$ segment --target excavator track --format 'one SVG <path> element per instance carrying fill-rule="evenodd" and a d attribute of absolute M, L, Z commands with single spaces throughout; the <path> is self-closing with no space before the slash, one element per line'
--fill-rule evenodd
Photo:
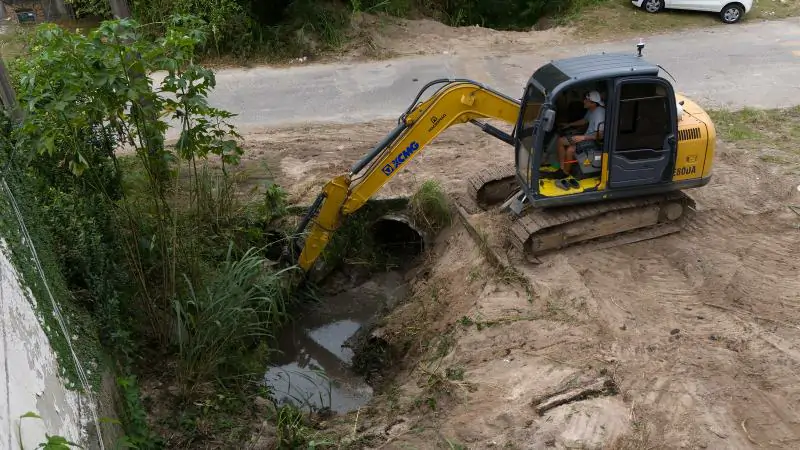
<path fill-rule="evenodd" d="M 518 189 L 515 173 L 515 165 L 507 165 L 487 168 L 467 180 L 467 187 L 468 193 L 478 204 L 481 208 L 486 209 L 493 205 L 504 201 Z"/>
<path fill-rule="evenodd" d="M 539 256 L 548 252 L 579 244 L 609 240 L 614 241 L 618 244 L 629 243 L 661 236 L 679 231 L 695 208 L 695 202 L 683 192 L 670 193 L 636 198 L 617 200 L 553 209 L 529 210 L 511 224 L 509 239 L 514 247 L 526 256 Z"/>
<path fill-rule="evenodd" d="M 680 231 L 694 211 L 696 203 L 684 192 L 677 191 L 662 194 L 561 207 L 538 209 L 528 208 L 518 217 L 509 211 L 510 224 L 508 239 L 515 248 L 529 259 L 560 249 L 577 246 L 606 248 L 658 237 Z M 468 191 L 484 210 L 506 199 L 518 189 L 514 175 L 514 166 L 486 169 L 468 180 Z"/>

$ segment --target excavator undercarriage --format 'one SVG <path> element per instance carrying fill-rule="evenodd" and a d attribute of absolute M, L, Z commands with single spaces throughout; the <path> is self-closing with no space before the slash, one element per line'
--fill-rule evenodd
<path fill-rule="evenodd" d="M 506 241 L 529 262 L 539 262 L 538 257 L 563 248 L 607 248 L 656 238 L 678 232 L 685 226 L 694 214 L 696 203 L 689 195 L 681 191 L 571 206 L 546 208 L 525 208 L 517 215 L 507 206 L 515 194 L 520 195 L 514 164 L 505 166 L 487 168 L 467 179 L 467 194 L 483 210 L 500 207 L 504 209 L 509 221 L 506 227 Z"/>

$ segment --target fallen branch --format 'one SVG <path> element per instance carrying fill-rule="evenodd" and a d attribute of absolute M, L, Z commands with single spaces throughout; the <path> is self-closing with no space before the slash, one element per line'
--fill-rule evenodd
<path fill-rule="evenodd" d="M 609 377 L 603 377 L 588 385 L 556 393 L 543 398 L 535 399 L 533 402 L 536 412 L 540 415 L 552 409 L 565 404 L 603 395 L 612 395 L 617 391 L 615 383 Z"/>

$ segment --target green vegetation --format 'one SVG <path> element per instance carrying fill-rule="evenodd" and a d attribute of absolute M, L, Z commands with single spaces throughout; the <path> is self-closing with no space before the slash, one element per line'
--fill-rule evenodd
<path fill-rule="evenodd" d="M 578 39 L 591 39 L 674 31 L 701 26 L 722 26 L 718 16 L 714 14 L 675 10 L 652 15 L 632 6 L 629 0 L 308 0 L 129 0 L 133 18 L 145 25 L 143 31 L 153 38 L 164 36 L 169 25 L 162 18 L 174 15 L 193 15 L 203 20 L 208 39 L 197 46 L 198 57 L 207 62 L 231 63 L 280 62 L 290 59 L 336 53 L 359 46 L 372 55 L 380 54 L 369 31 L 361 28 L 357 19 L 362 13 L 401 18 L 430 18 L 452 26 L 478 25 L 499 30 L 527 30 L 558 25 L 573 26 Z M 61 25 L 74 31 L 79 23 L 91 28 L 91 21 L 112 17 L 106 0 L 68 0 L 79 16 L 78 23 L 68 22 Z M 758 0 L 746 20 L 786 18 L 800 14 L 799 2 Z M 23 30 L 0 37 L 0 48 L 4 57 L 24 53 L 21 37 L 27 32 Z"/>
<path fill-rule="evenodd" d="M 757 151 L 761 160 L 768 163 L 777 164 L 796 173 L 800 168 L 800 116 L 800 107 L 766 109 L 744 108 L 738 111 L 720 110 L 710 110 L 709 114 L 714 122 L 718 136 L 724 141 L 735 143 L 736 147 L 749 149 Z"/>
<path fill-rule="evenodd" d="M 607 1 L 603 0 L 497 0 L 490 1 L 479 0 L 351 0 L 351 6 L 354 11 L 384 12 L 395 16 L 406 17 L 415 13 L 429 16 L 452 26 L 478 25 L 490 28 L 506 30 L 515 30 L 528 29 L 544 17 L 567 15 L 579 10 L 587 5 Z"/>
<path fill-rule="evenodd" d="M 50 435 L 48 432 L 45 437 L 46 440 L 38 445 L 36 449 L 51 450 L 71 450 L 81 448 L 78 444 L 72 442 L 61 436 L 55 435 Z M 20 423 L 17 428 L 18 442 L 19 448 L 24 449 L 22 436 L 23 436 L 21 424 L 21 419 L 37 419 L 42 420 L 41 416 L 31 411 L 30 411 L 20 416 Z"/>
<path fill-rule="evenodd" d="M 189 292 L 175 301 L 178 353 L 178 378 L 180 386 L 192 387 L 221 373 L 235 373 L 239 363 L 259 341 L 268 341 L 276 336 L 272 333 L 288 319 L 287 308 L 290 291 L 282 285 L 282 272 L 263 272 L 265 258 L 261 257 L 251 248 L 238 259 L 234 259 L 232 245 L 228 254 L 214 278 L 205 284 L 203 291 L 197 291 L 188 276 L 184 275 Z M 234 370 L 225 371 L 226 366 Z"/>
<path fill-rule="evenodd" d="M 370 200 L 347 219 L 332 237 L 322 254 L 320 259 L 329 270 L 342 264 L 347 264 L 361 267 L 369 271 L 381 271 L 395 267 L 398 263 L 398 258 L 382 248 L 381 243 L 377 242 L 374 224 L 381 216 L 400 210 L 408 206 L 408 200 L 400 198 L 385 200 Z"/>
<path fill-rule="evenodd" d="M 734 142 L 744 145 L 750 143 L 759 145 L 768 140 L 773 148 L 790 151 L 797 154 L 800 141 L 800 107 L 785 108 L 764 110 L 749 108 L 744 108 L 738 111 L 718 110 L 713 110 L 709 112 L 719 135 L 724 140 Z"/>
<path fill-rule="evenodd" d="M 409 206 L 414 219 L 418 224 L 423 225 L 429 230 L 436 232 L 451 224 L 452 220 L 452 213 L 446 196 L 440 184 L 432 179 L 423 183 L 419 190 L 412 196 Z"/>
<path fill-rule="evenodd" d="M 196 63 L 196 49 L 206 42 L 203 25 L 192 16 L 174 16 L 167 21 L 164 36 L 154 41 L 135 20 L 107 21 L 84 36 L 51 24 L 39 25 L 31 35 L 29 56 L 13 60 L 9 68 L 16 90 L 22 118 L 4 114 L 0 163 L 37 250 L 48 285 L 44 286 L 24 233 L 20 231 L 10 199 L 5 196 L 0 221 L 25 284 L 31 288 L 61 363 L 77 388 L 81 385 L 67 347 L 71 338 L 62 334 L 50 305 L 48 290 L 52 292 L 70 333 L 81 337 L 72 344 L 82 363 L 91 367 L 93 387 L 99 382 L 101 361 L 109 361 L 118 378 L 126 442 L 141 449 L 181 446 L 206 433 L 219 433 L 237 443 L 251 435 L 248 421 L 255 421 L 255 406 L 243 400 L 257 395 L 257 381 L 268 361 L 276 332 L 291 318 L 290 311 L 299 295 L 291 295 L 291 268 L 278 270 L 269 263 L 267 236 L 287 213 L 284 191 L 270 184 L 252 199 L 237 194 L 237 180 L 231 170 L 243 153 L 236 130 L 226 122 L 233 114 L 210 107 L 205 99 L 216 83 L 213 72 Z M 179 417 L 157 417 L 156 429 L 179 430 L 177 442 L 164 442 L 147 419 L 140 381 L 157 379 L 165 393 L 155 392 L 163 412 L 182 411 Z M 165 145 L 165 132 L 172 123 L 181 133 L 175 146 Z M 160 69 L 167 75 L 152 86 L 146 75 Z M 198 422 L 212 419 L 217 427 L 198 428 Z"/>
<path fill-rule="evenodd" d="M 236 129 L 228 123 L 233 114 L 209 106 L 206 98 L 215 85 L 214 73 L 197 62 L 198 49 L 208 43 L 207 27 L 196 16 L 170 16 L 162 36 L 154 40 L 147 27 L 134 20 L 107 21 L 83 35 L 49 23 L 32 29 L 27 44 L 31 55 L 11 60 L 9 68 L 19 104 L 18 115 L 4 111 L 0 161 L 32 240 L 19 230 L 10 199 L 4 199 L 0 224 L 12 250 L 14 261 L 41 308 L 48 305 L 48 287 L 67 322 L 68 332 L 81 338 L 71 344 L 81 361 L 92 366 L 92 385 L 96 388 L 105 369 L 116 374 L 125 444 L 142 449 L 191 447 L 195 442 L 212 440 L 234 446 L 250 438 L 265 417 L 274 422 L 278 439 L 285 445 L 324 445 L 310 421 L 288 406 L 267 408 L 255 398 L 274 400 L 259 381 L 276 347 L 277 333 L 297 312 L 308 292 L 295 290 L 294 267 L 279 268 L 273 240 L 283 240 L 293 220 L 285 191 L 270 182 L 246 196 L 235 168 L 243 154 Z M 397 256 L 378 250 L 371 228 L 376 218 L 409 205 L 406 199 L 392 201 L 371 201 L 343 226 L 323 255 L 329 270 L 345 262 L 378 271 L 396 262 Z M 438 185 L 427 183 L 414 198 L 415 209 L 438 228 L 450 221 L 447 202 Z M 39 311 L 50 330 L 49 336 L 75 388 L 83 383 L 72 363 L 69 337 L 62 333 L 50 309 Z M 27 245 L 33 240 L 49 286 L 44 286 Z M 176 144 L 168 146 L 164 135 L 171 125 L 180 132 Z M 148 75 L 161 70 L 166 76 L 151 83 Z"/>
<path fill-rule="evenodd" d="M 209 39 L 198 48 L 203 56 L 219 58 L 232 57 L 240 61 L 265 56 L 272 61 L 340 50 L 346 43 L 365 37 L 351 27 L 351 18 L 360 13 L 383 14 L 404 18 L 430 17 L 452 26 L 478 25 L 503 30 L 528 30 L 544 17 L 571 17 L 587 6 L 606 2 L 606 0 L 315 0 L 175 0 L 131 0 L 131 11 L 137 22 L 148 24 L 147 32 L 155 36 L 162 36 L 167 29 L 162 17 L 178 14 L 192 14 L 206 22 Z M 80 16 L 111 17 L 106 3 L 96 0 L 71 0 Z"/>

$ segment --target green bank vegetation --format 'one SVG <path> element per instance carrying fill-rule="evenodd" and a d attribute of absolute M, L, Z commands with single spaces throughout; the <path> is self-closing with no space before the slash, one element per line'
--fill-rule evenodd
<path fill-rule="evenodd" d="M 193 14 L 208 23 L 208 39 L 197 49 L 203 57 L 233 58 L 239 62 L 249 61 L 253 58 L 266 58 L 269 62 L 339 50 L 345 44 L 365 37 L 352 27 L 352 19 L 360 13 L 379 14 L 403 18 L 431 18 L 451 26 L 479 25 L 502 30 L 528 30 L 545 16 L 566 20 L 578 14 L 584 7 L 604 3 L 609 0 L 320 0 L 148 0 L 130 0 L 132 16 L 140 23 L 148 24 L 147 32 L 157 36 L 163 34 L 167 28 L 163 18 L 175 14 Z M 97 17 L 106 19 L 111 17 L 107 2 L 98 0 L 70 0 L 80 17 Z"/>
<path fill-rule="evenodd" d="M 106 21 L 87 33 L 74 33 L 53 24 L 43 24 L 30 31 L 30 56 L 14 59 L 8 64 L 21 115 L 3 112 L 0 165 L 25 219 L 56 298 L 68 318 L 70 331 L 81 335 L 78 356 L 92 367 L 94 390 L 104 369 L 115 373 L 126 442 L 141 449 L 191 447 L 193 443 L 213 441 L 221 447 L 247 442 L 265 419 L 273 424 L 269 435 L 288 445 L 319 438 L 296 407 L 278 405 L 260 381 L 276 347 L 277 334 L 313 296 L 309 290 L 296 291 L 296 267 L 277 263 L 287 235 L 292 232 L 296 219 L 281 187 L 269 182 L 255 190 L 239 188 L 244 181 L 236 167 L 244 152 L 230 112 L 209 106 L 207 96 L 215 87 L 215 73 L 197 62 L 198 49 L 208 44 L 207 26 L 196 17 L 175 15 L 164 22 L 164 35 L 154 40 L 147 27 L 134 20 Z M 371 217 L 388 211 L 386 205 L 368 205 L 342 229 L 324 256 L 330 267 L 370 255 L 366 264 L 378 270 L 391 262 L 371 248 L 367 230 Z M 5 198 L 2 228 L 11 239 L 18 266 L 30 268 L 30 256 Z M 429 187 L 416 209 L 442 214 L 442 196 Z M 34 272 L 22 272 L 37 298 L 46 298 Z M 171 125 L 181 132 L 175 145 L 167 145 L 165 135 Z M 50 337 L 56 348 L 64 338 L 50 325 Z M 70 366 L 70 355 L 57 349 L 63 366 Z M 166 74 L 163 79 L 149 79 L 155 70 Z M 405 207 L 407 200 L 388 207 Z"/>
<path fill-rule="evenodd" d="M 249 199 L 236 194 L 238 181 L 231 171 L 243 153 L 235 128 L 227 123 L 233 114 L 209 106 L 206 99 L 215 82 L 213 72 L 196 63 L 196 48 L 207 40 L 201 25 L 191 16 L 176 16 L 167 21 L 163 37 L 151 40 L 135 20 L 105 22 L 86 35 L 72 33 L 52 24 L 40 25 L 32 35 L 29 57 L 15 59 L 9 66 L 23 118 L 17 121 L 5 114 L 2 153 L 4 172 L 31 228 L 37 231 L 36 244 L 64 279 L 65 290 L 55 292 L 61 302 L 86 313 L 90 325 L 79 330 L 83 341 L 100 341 L 118 377 L 127 441 L 141 448 L 180 447 L 189 443 L 186 439 L 202 437 L 196 424 L 211 412 L 234 412 L 246 418 L 251 407 L 244 399 L 254 394 L 253 377 L 262 374 L 268 359 L 272 337 L 289 320 L 293 299 L 288 270 L 272 267 L 265 231 L 280 228 L 276 223 L 286 212 L 283 191 L 271 184 Z M 155 427 L 183 429 L 182 441 L 169 442 L 152 430 L 139 397 L 139 380 L 158 378 L 170 392 L 162 406 L 173 412 Z M 165 133 L 171 121 L 182 133 L 174 146 L 165 145 Z M 247 439 L 250 429 L 227 426 L 227 439 Z M 167 77 L 151 86 L 146 75 L 160 69 Z M 213 428 L 202 431 L 211 434 L 220 432 Z"/>
<path fill-rule="evenodd" d="M 209 64 L 239 64 L 280 63 L 294 58 L 327 55 L 355 48 L 363 50 L 365 56 L 385 56 L 386 52 L 375 45 L 373 31 L 384 21 L 372 22 L 366 28 L 358 18 L 364 14 L 385 18 L 432 19 L 450 26 L 464 26 L 477 25 L 498 30 L 528 30 L 561 25 L 574 27 L 576 41 L 616 38 L 662 32 L 671 32 L 703 26 L 723 26 L 716 14 L 676 10 L 650 14 L 634 7 L 628 0 L 294 0 L 129 0 L 132 17 L 144 26 L 143 30 L 153 38 L 164 35 L 168 27 L 163 18 L 176 14 L 189 14 L 197 16 L 207 24 L 207 40 L 197 47 L 197 56 Z M 67 0 L 77 14 L 77 20 L 64 22 L 61 26 L 84 33 L 99 21 L 112 18 L 107 0 Z M 755 0 L 754 8 L 745 20 L 779 19 L 800 15 L 800 3 L 792 1 Z M 20 27 L 17 31 L 0 35 L 0 53 L 5 57 L 26 53 L 23 37 L 29 33 L 28 27 Z"/>

